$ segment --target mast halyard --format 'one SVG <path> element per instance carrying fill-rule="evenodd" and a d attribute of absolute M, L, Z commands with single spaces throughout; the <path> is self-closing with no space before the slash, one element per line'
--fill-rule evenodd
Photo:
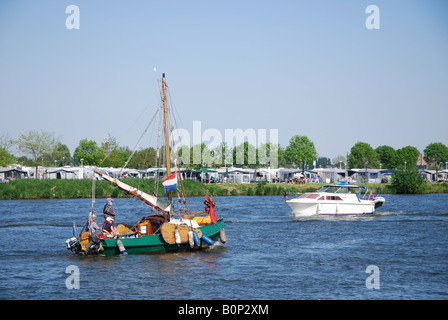
<path fill-rule="evenodd" d="M 162 82 L 163 102 L 164 120 L 165 142 L 165 157 L 166 163 L 167 177 L 171 176 L 170 159 L 169 134 L 168 125 L 168 111 L 167 104 L 166 83 L 165 75 L 163 72 L 162 78 Z M 172 204 L 172 196 L 171 191 L 168 191 L 168 199 L 170 204 Z"/>

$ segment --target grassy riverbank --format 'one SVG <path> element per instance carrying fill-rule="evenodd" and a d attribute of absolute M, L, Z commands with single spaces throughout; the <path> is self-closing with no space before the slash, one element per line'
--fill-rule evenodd
<path fill-rule="evenodd" d="M 75 198 L 90 198 L 92 194 L 92 181 L 88 180 L 44 180 L 22 179 L 0 184 L 0 199 L 4 200 L 9 199 L 52 199 Z M 255 184 L 203 184 L 197 181 L 187 180 L 184 183 L 185 192 L 189 196 L 202 196 L 206 194 L 226 196 L 251 195 L 283 195 L 285 188 L 288 194 L 311 192 L 320 188 L 323 184 L 312 183 L 299 185 L 286 184 L 282 183 L 274 184 L 261 183 Z M 128 195 L 109 182 L 101 180 L 96 182 L 96 197 L 100 198 L 109 197 L 127 197 Z M 154 190 L 154 180 L 150 179 L 123 179 L 124 182 L 148 193 L 152 194 Z M 360 184 L 366 186 L 376 194 L 383 194 L 394 193 L 389 184 Z M 424 193 L 448 193 L 448 183 L 440 183 L 438 184 L 426 184 Z M 163 186 L 159 182 L 158 191 L 158 195 L 164 195 Z"/>

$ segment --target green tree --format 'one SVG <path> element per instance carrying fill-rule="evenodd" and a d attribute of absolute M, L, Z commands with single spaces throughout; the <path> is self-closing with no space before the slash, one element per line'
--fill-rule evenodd
<path fill-rule="evenodd" d="M 326 157 L 320 157 L 317 159 L 316 166 L 318 168 L 330 168 L 332 167 L 331 160 L 330 158 Z M 336 164 L 339 165 L 339 162 Z"/>
<path fill-rule="evenodd" d="M 35 165 L 33 161 L 27 157 L 26 156 L 22 156 L 16 159 L 16 161 L 17 163 L 22 165 L 23 166 L 28 166 L 30 167 Z"/>
<path fill-rule="evenodd" d="M 207 157 L 206 153 L 210 154 L 210 152 L 205 144 L 206 143 L 203 143 L 194 145 L 190 148 L 190 164 L 186 165 L 186 167 L 195 170 L 197 170 L 203 167 L 203 164 L 207 165 L 209 160 L 210 160 L 210 157 Z"/>
<path fill-rule="evenodd" d="M 379 166 L 378 160 L 378 156 L 375 150 L 367 143 L 361 142 L 357 142 L 351 149 L 350 154 L 348 159 L 349 167 L 352 168 L 378 168 Z"/>
<path fill-rule="evenodd" d="M 14 145 L 15 141 L 6 133 L 7 134 L 2 134 L 0 137 L 0 148 L 7 152 L 9 154 L 11 154 L 11 150 Z"/>
<path fill-rule="evenodd" d="M 213 166 L 217 167 L 220 166 L 231 166 L 233 163 L 233 148 L 230 148 L 230 147 L 227 142 L 221 142 L 221 144 L 217 146 L 212 150 L 213 152 Z"/>
<path fill-rule="evenodd" d="M 206 166 L 204 167 L 212 166 L 215 160 L 215 151 L 214 149 L 210 150 L 207 145 L 206 146 L 203 142 L 201 145 L 201 153 L 202 165 Z"/>
<path fill-rule="evenodd" d="M 192 156 L 193 158 L 192 151 L 193 151 L 192 148 L 186 145 L 182 145 L 178 147 L 177 148 L 177 157 L 179 161 L 179 164 L 187 168 L 190 168 L 191 170 L 192 160 Z"/>
<path fill-rule="evenodd" d="M 123 167 L 131 152 L 128 148 L 124 147 L 120 147 L 118 142 L 116 138 L 109 134 L 103 141 L 100 148 L 104 155 L 104 159 L 101 165 L 107 167 Z"/>
<path fill-rule="evenodd" d="M 105 156 L 101 149 L 96 142 L 91 140 L 84 139 L 80 141 L 79 146 L 75 149 L 73 157 L 77 164 L 80 165 L 81 163 L 81 158 L 84 165 L 91 165 L 95 166 L 99 165 L 101 161 L 105 158 Z"/>
<path fill-rule="evenodd" d="M 448 160 L 448 147 L 442 143 L 440 142 L 435 142 L 437 143 L 432 143 L 427 146 L 424 150 L 424 157 L 425 161 L 429 164 L 431 164 L 436 167 L 436 177 L 438 177 L 438 172 L 441 166 L 445 165 Z"/>
<path fill-rule="evenodd" d="M 397 167 L 401 166 L 405 166 L 405 167 L 409 166 L 411 167 L 417 164 L 418 156 L 419 158 L 420 152 L 415 147 L 409 146 L 407 146 L 397 150 L 397 159 L 395 164 Z"/>
<path fill-rule="evenodd" d="M 112 167 L 117 168 L 124 167 L 125 164 L 128 158 L 131 153 L 126 147 L 121 147 L 118 149 L 116 149 L 111 152 L 108 156 L 104 158 L 104 160 L 101 164 L 102 166 L 107 167 Z"/>
<path fill-rule="evenodd" d="M 424 190 L 424 177 L 419 173 L 416 165 L 406 165 L 406 167 L 400 166 L 394 173 L 391 178 L 391 187 L 395 193 L 402 194 L 411 194 L 422 193 Z"/>
<path fill-rule="evenodd" d="M 286 164 L 285 156 L 285 152 L 286 148 L 280 146 L 282 145 L 278 144 L 277 146 L 278 158 L 278 166 L 284 166 L 285 162 Z"/>
<path fill-rule="evenodd" d="M 55 146 L 51 152 L 46 153 L 42 156 L 43 160 L 42 162 L 44 166 L 60 166 L 71 165 L 73 162 L 69 149 L 66 145 L 59 142 L 55 145 Z"/>
<path fill-rule="evenodd" d="M 0 166 L 6 166 L 11 164 L 14 163 L 15 159 L 9 152 L 4 149 L 0 147 Z"/>
<path fill-rule="evenodd" d="M 207 165 L 213 163 L 213 157 L 211 152 L 204 143 L 200 143 L 202 144 L 197 144 L 189 148 L 187 145 L 181 145 L 180 147 L 176 148 L 178 160 L 179 160 L 179 164 L 186 168 L 190 169 L 195 170 L 202 168 L 203 164 Z"/>
<path fill-rule="evenodd" d="M 53 133 L 49 133 L 41 130 L 40 132 L 32 130 L 24 134 L 21 134 L 16 143 L 20 147 L 22 152 L 27 155 L 31 156 L 34 162 L 38 162 L 44 153 L 50 153 L 58 142 L 58 138 L 55 137 Z"/>
<path fill-rule="evenodd" d="M 393 169 L 391 168 L 396 168 L 397 164 L 397 153 L 395 149 L 389 146 L 385 145 L 376 148 L 375 150 L 378 155 L 378 159 L 380 163 L 382 168 L 388 168 Z"/>
<path fill-rule="evenodd" d="M 38 159 L 42 161 L 42 156 L 47 153 L 51 153 L 58 142 L 59 139 L 55 137 L 53 133 L 49 133 L 41 130 L 41 131 L 30 130 L 26 133 L 20 135 L 16 143 L 24 154 L 26 154 L 32 157 L 36 170 L 35 178 L 37 178 L 37 174 L 39 162 Z"/>
<path fill-rule="evenodd" d="M 289 146 L 285 149 L 285 159 L 292 164 L 294 163 L 302 167 L 302 173 L 304 173 L 306 164 L 310 164 L 317 159 L 318 155 L 315 149 L 314 143 L 306 136 L 294 135 L 290 140 Z"/>
<path fill-rule="evenodd" d="M 246 141 L 233 148 L 233 160 L 234 166 L 239 167 L 247 166 L 248 167 L 252 168 L 256 168 L 258 163 L 257 155 L 257 151 L 255 147 L 247 141 Z"/>
<path fill-rule="evenodd" d="M 280 146 L 279 144 L 269 143 L 262 143 L 257 150 L 257 157 L 258 161 L 257 163 L 261 166 L 268 166 L 271 168 L 278 168 L 279 164 L 283 161 L 284 154 L 284 150 Z"/>
<path fill-rule="evenodd" d="M 142 150 L 136 151 L 133 156 L 130 160 L 127 166 L 127 167 L 131 168 L 142 169 L 148 169 L 148 168 L 156 166 L 156 151 L 154 148 L 150 147 Z"/>

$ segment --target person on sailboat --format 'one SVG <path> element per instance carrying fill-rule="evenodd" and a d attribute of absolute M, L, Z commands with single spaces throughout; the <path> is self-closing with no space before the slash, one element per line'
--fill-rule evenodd
<path fill-rule="evenodd" d="M 91 213 L 92 214 L 89 214 L 88 230 L 91 235 L 96 234 L 98 230 L 100 230 L 99 226 L 98 225 L 95 221 L 95 220 L 97 216 L 95 214 Z"/>
<path fill-rule="evenodd" d="M 216 214 L 214 209 L 215 203 L 208 195 L 205 195 L 206 200 L 204 202 L 205 206 L 206 204 L 205 211 L 209 214 L 211 222 L 213 223 L 217 223 L 217 219 Z"/>
<path fill-rule="evenodd" d="M 109 217 L 107 217 L 105 222 L 102 228 L 102 232 L 106 234 L 108 237 L 115 238 L 117 234 L 116 232 L 116 228 L 113 225 L 113 219 Z"/>
<path fill-rule="evenodd" d="M 98 232 L 100 229 L 98 225 L 95 221 L 96 217 L 91 211 L 89 214 L 88 228 L 89 234 L 89 242 L 85 250 L 80 254 L 84 255 L 88 254 L 90 250 L 91 250 L 97 253 L 101 250 L 101 242 L 98 235 Z"/>
<path fill-rule="evenodd" d="M 112 219 L 112 223 L 113 225 L 116 216 L 116 212 L 112 206 L 112 202 L 113 202 L 112 198 L 107 198 L 107 200 L 106 204 L 103 209 L 104 219 L 107 220 L 107 218 L 111 218 Z"/>

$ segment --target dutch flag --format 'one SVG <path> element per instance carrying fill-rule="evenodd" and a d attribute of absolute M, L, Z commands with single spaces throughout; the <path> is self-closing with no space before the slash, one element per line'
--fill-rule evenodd
<path fill-rule="evenodd" d="M 164 180 L 162 184 L 167 192 L 178 189 L 177 188 L 177 180 L 176 175 L 174 172 L 173 174 L 169 176 L 165 179 Z"/>

